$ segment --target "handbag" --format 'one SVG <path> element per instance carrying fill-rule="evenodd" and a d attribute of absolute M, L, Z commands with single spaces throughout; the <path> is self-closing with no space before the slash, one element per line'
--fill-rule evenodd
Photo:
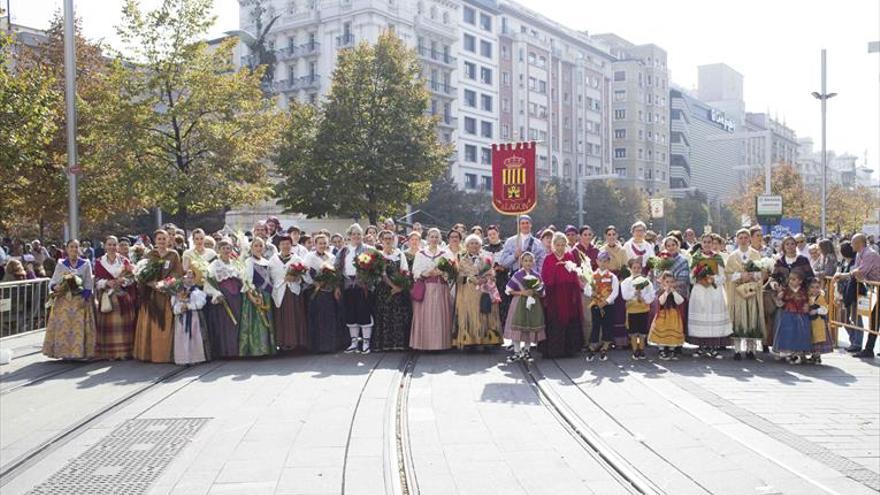
<path fill-rule="evenodd" d="M 111 295 L 112 291 L 108 290 L 103 292 L 100 300 L 100 304 L 99 308 L 101 313 L 110 313 L 113 311 L 113 307 Z"/>
<path fill-rule="evenodd" d="M 481 295 L 479 304 L 480 308 L 480 312 L 483 314 L 490 314 L 492 309 L 492 300 L 490 294 L 486 293 L 482 293 Z"/>
<path fill-rule="evenodd" d="M 410 297 L 412 301 L 419 302 L 423 301 L 425 296 L 426 288 L 426 284 L 424 280 L 416 280 L 410 290 Z"/>
<path fill-rule="evenodd" d="M 758 292 L 758 287 L 757 283 L 753 282 L 747 282 L 736 286 L 735 290 L 736 290 L 740 297 L 744 299 L 750 299 L 757 296 Z"/>

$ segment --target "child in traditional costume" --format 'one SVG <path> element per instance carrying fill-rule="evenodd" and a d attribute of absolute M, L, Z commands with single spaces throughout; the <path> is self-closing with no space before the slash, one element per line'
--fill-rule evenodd
<path fill-rule="evenodd" d="M 507 319 L 504 330 L 504 338 L 513 341 L 513 353 L 507 360 L 511 362 L 529 357 L 529 348 L 542 341 L 546 338 L 543 306 L 540 300 L 544 295 L 544 288 L 542 278 L 535 270 L 535 256 L 528 251 L 522 253 L 519 259 L 520 269 L 515 272 L 506 285 L 505 292 L 512 297 Z"/>
<path fill-rule="evenodd" d="M 614 340 L 613 329 L 614 316 L 611 309 L 620 292 L 618 278 L 610 269 L 611 261 L 611 255 L 604 251 L 597 256 L 597 260 L 599 269 L 594 273 L 591 283 L 586 284 L 583 291 L 584 295 L 591 298 L 592 327 L 588 352 L 586 358 L 589 363 L 595 359 L 595 354 L 598 350 L 602 361 L 607 360 L 607 352 Z"/>
<path fill-rule="evenodd" d="M 660 276 L 659 280 L 662 290 L 658 297 L 659 310 L 652 324 L 648 339 L 653 345 L 661 346 L 660 360 L 677 359 L 677 355 L 673 350 L 684 343 L 684 328 L 679 307 L 686 301 L 676 290 L 677 282 L 675 277 L 671 271 L 665 271 Z"/>
<path fill-rule="evenodd" d="M 727 258 L 725 269 L 728 278 L 727 287 L 728 303 L 733 330 L 734 360 L 741 360 L 744 351 L 747 359 L 755 359 L 755 355 L 766 331 L 762 290 L 764 269 L 768 271 L 773 266 L 767 266 L 760 253 L 751 247 L 751 237 L 748 230 L 742 229 L 736 233 L 737 247 Z"/>
<path fill-rule="evenodd" d="M 797 271 L 793 271 L 788 275 L 787 286 L 780 286 L 776 296 L 776 304 L 779 309 L 779 315 L 776 321 L 775 339 L 773 345 L 773 351 L 783 356 L 787 356 L 790 362 L 800 364 L 804 362 L 806 353 L 812 352 L 812 333 L 809 318 L 809 298 L 806 290 L 803 285 L 802 275 Z"/>
<path fill-rule="evenodd" d="M 822 289 L 822 282 L 818 279 L 813 279 L 810 284 L 808 293 L 810 305 L 809 317 L 811 324 L 811 331 L 812 353 L 810 361 L 814 363 L 821 364 L 821 354 L 829 353 L 833 351 L 833 342 L 828 323 L 828 302 L 827 295 Z"/>
<path fill-rule="evenodd" d="M 627 331 L 629 335 L 632 352 L 632 360 L 645 359 L 644 351 L 648 332 L 650 311 L 650 306 L 654 300 L 655 295 L 653 286 L 648 278 L 640 274 L 643 262 L 641 257 L 633 257 L 627 263 L 631 275 L 621 283 L 620 288 L 623 297 L 626 302 L 627 314 Z"/>
<path fill-rule="evenodd" d="M 190 365 L 207 361 L 203 335 L 205 329 L 205 319 L 202 311 L 207 301 L 207 296 L 196 283 L 196 277 L 192 269 L 185 273 L 181 287 L 171 299 L 174 316 L 174 328 L 173 353 L 174 363 L 180 365 Z"/>
<path fill-rule="evenodd" d="M 693 257 L 691 267 L 691 275 L 694 282 L 688 308 L 688 342 L 698 346 L 697 355 L 715 358 L 721 358 L 719 351 L 730 345 L 733 331 L 724 288 L 724 262 L 722 256 L 709 250 L 709 246 L 704 246 L 704 250 L 698 251 Z"/>

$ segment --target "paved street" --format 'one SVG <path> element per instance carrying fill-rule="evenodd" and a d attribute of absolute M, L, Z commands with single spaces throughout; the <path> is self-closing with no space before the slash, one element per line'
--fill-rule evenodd
<path fill-rule="evenodd" d="M 822 366 L 791 366 L 776 362 L 741 362 L 685 358 L 678 362 L 630 361 L 628 354 L 614 352 L 608 362 L 586 363 L 583 359 L 537 360 L 529 366 L 504 363 L 504 353 L 391 354 L 298 356 L 215 362 L 189 368 L 131 362 L 54 363 L 35 353 L 41 333 L 0 341 L 20 357 L 0 368 L 0 490 L 4 494 L 63 493 L 258 494 L 362 494 L 405 493 L 436 494 L 651 493 L 682 494 L 868 494 L 880 491 L 880 363 L 833 353 Z"/>

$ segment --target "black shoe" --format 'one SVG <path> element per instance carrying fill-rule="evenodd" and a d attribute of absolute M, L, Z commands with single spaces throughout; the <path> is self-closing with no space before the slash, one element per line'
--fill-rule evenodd
<path fill-rule="evenodd" d="M 861 352 L 861 348 L 860 346 L 856 346 L 852 345 L 844 349 L 846 350 L 844 351 L 852 353 Z"/>
<path fill-rule="evenodd" d="M 871 350 L 866 349 L 854 354 L 854 357 L 865 359 L 866 358 L 874 358 L 875 356 L 874 352 Z"/>
<path fill-rule="evenodd" d="M 607 361 L 608 357 L 607 356 L 607 352 L 603 350 L 604 351 L 600 351 L 600 355 L 599 357 L 600 361 Z"/>
<path fill-rule="evenodd" d="M 737 352 L 735 354 L 734 352 L 733 359 L 736 361 L 740 361 L 742 360 L 742 356 L 741 353 Z"/>
<path fill-rule="evenodd" d="M 754 352 L 750 351 L 748 353 L 747 351 L 746 358 L 749 360 L 755 360 L 756 358 L 756 356 Z"/>
<path fill-rule="evenodd" d="M 769 354 L 770 351 L 769 346 L 763 346 L 761 352 L 764 354 Z"/>
<path fill-rule="evenodd" d="M 593 351 L 589 351 L 586 355 L 586 361 L 589 362 L 593 362 L 595 358 L 595 355 Z"/>

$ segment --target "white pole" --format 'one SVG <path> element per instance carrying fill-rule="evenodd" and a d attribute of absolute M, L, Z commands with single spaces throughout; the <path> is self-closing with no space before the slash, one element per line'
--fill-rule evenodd
<path fill-rule="evenodd" d="M 66 100 L 67 114 L 67 176 L 69 183 L 68 203 L 70 230 L 68 239 L 79 239 L 79 201 L 76 188 L 76 174 L 78 168 L 76 162 L 76 48 L 74 44 L 73 0 L 64 0 L 64 96 Z"/>
<path fill-rule="evenodd" d="M 822 159 L 822 173 L 821 196 L 821 236 L 826 238 L 826 217 L 827 195 L 827 160 L 826 137 L 826 110 L 827 98 L 826 75 L 826 50 L 822 48 L 821 53 L 821 125 Z"/>

